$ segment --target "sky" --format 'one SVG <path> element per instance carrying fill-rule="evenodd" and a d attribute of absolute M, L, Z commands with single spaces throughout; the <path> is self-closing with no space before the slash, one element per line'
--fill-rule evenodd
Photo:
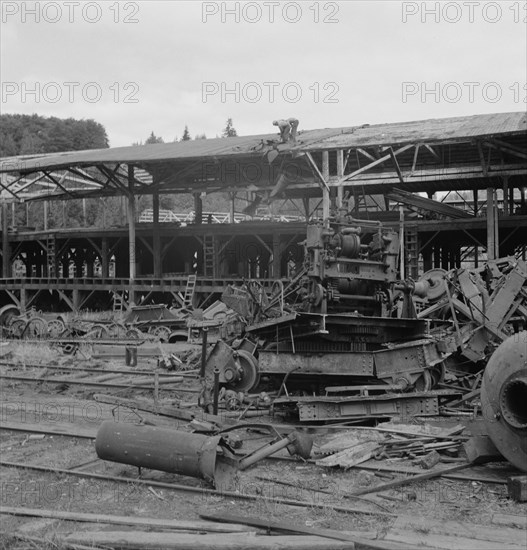
<path fill-rule="evenodd" d="M 209 138 L 219 136 L 230 117 L 239 135 L 274 133 L 273 119 L 294 117 L 300 120 L 299 130 L 405 121 L 498 112 L 525 111 L 527 104 L 527 1 L 495 2 L 476 1 L 438 2 L 363 1 L 237 2 L 162 1 L 28 2 L 1 0 L 0 41 L 1 112 L 96 120 L 105 126 L 112 147 L 143 141 L 153 132 L 167 141 L 180 139 L 187 124 L 192 137 L 204 133 Z"/>

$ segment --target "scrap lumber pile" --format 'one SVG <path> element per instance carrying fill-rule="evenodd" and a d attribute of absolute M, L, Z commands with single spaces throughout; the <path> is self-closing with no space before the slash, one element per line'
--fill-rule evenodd
<path fill-rule="evenodd" d="M 387 423 L 375 428 L 362 428 L 351 429 L 345 434 L 338 434 L 333 436 L 325 443 L 316 449 L 319 455 L 325 456 L 316 460 L 317 465 L 327 467 L 339 467 L 347 469 L 372 459 L 411 459 L 416 464 L 428 469 L 435 465 L 444 457 L 451 458 L 458 456 L 462 443 L 467 438 L 458 436 L 464 429 L 464 425 L 457 425 L 452 428 L 442 429 L 427 425 L 406 425 Z"/>

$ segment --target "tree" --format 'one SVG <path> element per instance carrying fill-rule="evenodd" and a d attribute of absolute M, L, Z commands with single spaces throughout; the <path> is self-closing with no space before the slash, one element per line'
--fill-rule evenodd
<path fill-rule="evenodd" d="M 222 137 L 235 137 L 237 136 L 237 132 L 235 128 L 233 126 L 232 118 L 228 118 L 226 125 L 222 133 Z"/>
<path fill-rule="evenodd" d="M 159 137 L 155 136 L 154 132 L 152 131 L 150 136 L 149 136 L 145 142 L 145 144 L 151 144 L 164 143 L 164 141 L 162 137 Z"/>
<path fill-rule="evenodd" d="M 37 115 L 2 114 L 0 118 L 0 156 L 12 156 L 21 154 L 50 153 L 77 150 L 107 148 L 109 145 L 105 127 L 91 119 L 85 120 L 77 120 L 72 118 L 62 119 L 55 117 L 44 117 Z"/>
<path fill-rule="evenodd" d="M 191 140 L 191 138 L 189 130 L 187 125 L 185 125 L 184 131 L 182 136 L 181 141 L 186 141 Z"/>
<path fill-rule="evenodd" d="M 206 134 L 204 133 L 200 134 L 197 134 L 195 137 L 196 140 L 205 139 L 207 139 Z"/>

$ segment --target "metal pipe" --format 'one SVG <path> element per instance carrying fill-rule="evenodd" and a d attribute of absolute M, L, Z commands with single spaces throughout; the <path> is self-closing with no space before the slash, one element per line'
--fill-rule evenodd
<path fill-rule="evenodd" d="M 216 367 L 215 367 L 213 372 L 214 374 L 213 400 L 213 414 L 216 415 L 218 414 L 218 405 L 219 389 L 219 385 L 220 369 Z"/>
<path fill-rule="evenodd" d="M 201 363 L 200 378 L 204 378 L 205 376 L 205 372 L 207 356 L 207 336 L 208 330 L 205 326 L 202 329 L 202 346 Z"/>

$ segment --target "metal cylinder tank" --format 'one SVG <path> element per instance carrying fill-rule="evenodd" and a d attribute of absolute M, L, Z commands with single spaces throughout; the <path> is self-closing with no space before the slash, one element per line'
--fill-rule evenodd
<path fill-rule="evenodd" d="M 523 471 L 527 471 L 527 331 L 523 331 L 506 339 L 496 350 L 491 357 L 486 367 L 483 378 L 481 392 L 481 399 L 482 411 L 488 434 L 497 448 L 506 459 L 512 464 Z"/>
<path fill-rule="evenodd" d="M 201 478 L 213 483 L 215 482 L 217 451 L 221 436 L 212 437 L 170 429 L 145 425 L 136 425 L 129 423 L 120 423 L 109 420 L 102 423 L 97 433 L 95 445 L 97 454 L 101 459 L 130 465 Z"/>

